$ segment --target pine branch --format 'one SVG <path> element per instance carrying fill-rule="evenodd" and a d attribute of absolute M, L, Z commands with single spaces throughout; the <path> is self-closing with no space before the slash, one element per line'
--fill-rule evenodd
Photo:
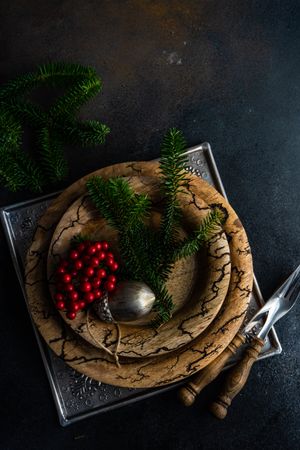
<path fill-rule="evenodd" d="M 30 90 L 38 85 L 38 80 L 35 73 L 31 72 L 24 75 L 19 76 L 1 86 L 0 91 L 0 101 L 9 100 L 13 97 L 17 97 L 22 96 Z"/>
<path fill-rule="evenodd" d="M 20 147 L 22 131 L 20 123 L 6 111 L 0 108 L 0 177 L 2 182 L 6 187 L 15 192 L 25 186 L 30 188 L 36 192 L 40 192 L 43 182 L 39 168 L 27 154 L 26 155 Z"/>
<path fill-rule="evenodd" d="M 98 121 L 92 120 L 88 120 L 83 122 L 77 121 L 71 122 L 65 122 L 59 127 L 66 137 L 67 140 L 72 144 L 78 145 L 79 144 L 83 147 L 87 147 L 99 145 L 104 144 L 106 136 L 110 131 L 109 127 L 103 124 Z"/>
<path fill-rule="evenodd" d="M 220 231 L 220 227 L 224 219 L 223 213 L 218 208 L 214 208 L 203 221 L 200 226 L 198 230 L 194 231 L 191 235 L 178 244 L 175 249 L 171 258 L 171 261 L 175 263 L 177 261 L 182 258 L 186 258 L 196 253 L 215 233 Z"/>
<path fill-rule="evenodd" d="M 9 150 L 13 148 L 18 148 L 21 144 L 22 131 L 21 124 L 10 114 L 4 109 L 0 107 L 0 148 Z"/>
<path fill-rule="evenodd" d="M 45 185 L 46 181 L 40 169 L 33 159 L 22 150 L 18 148 L 13 156 L 17 164 L 18 164 L 23 181 L 23 185 L 30 190 L 34 192 L 38 192 L 38 193 L 42 192 L 42 187 Z"/>
<path fill-rule="evenodd" d="M 22 152 L 16 150 L 16 154 L 4 160 L 3 146 L 11 148 L 13 139 L 17 139 L 19 147 L 21 134 L 10 128 L 10 124 L 5 119 L 7 114 L 13 117 L 16 123 L 25 122 L 38 132 L 41 146 L 40 156 L 41 166 L 50 182 L 55 182 L 62 179 L 67 173 L 67 164 L 62 152 L 62 142 L 66 141 L 79 144 L 85 147 L 103 144 L 110 129 L 105 125 L 93 119 L 82 123 L 75 119 L 74 115 L 85 102 L 101 90 L 101 81 L 93 68 L 81 66 L 77 64 L 55 63 L 48 63 L 37 67 L 36 71 L 18 77 L 3 85 L 0 89 L 0 122 L 5 123 L 5 128 L 0 138 L 0 145 L 2 149 L 1 176 L 7 186 L 11 186 L 15 190 L 26 185 L 32 189 L 39 190 L 44 182 L 40 170 L 34 162 Z M 39 86 L 68 87 L 67 93 L 58 99 L 48 113 L 44 112 L 41 107 L 25 99 L 31 90 Z M 8 170 L 8 164 L 11 164 L 11 169 Z M 18 163 L 14 162 L 14 158 L 18 159 Z M 74 85 L 69 88 L 70 84 Z"/>
<path fill-rule="evenodd" d="M 144 195 L 137 195 L 129 185 L 127 181 L 121 178 L 112 178 L 108 180 L 104 180 L 100 177 L 91 177 L 87 183 L 87 189 L 93 202 L 101 214 L 107 221 L 112 226 L 119 231 L 119 246 L 127 278 L 142 281 L 148 284 L 153 291 L 156 297 L 156 306 L 158 313 L 157 322 L 161 323 L 165 320 L 169 320 L 173 306 L 172 298 L 168 293 L 164 285 L 164 281 L 156 270 L 161 263 L 161 258 L 155 260 L 155 251 L 157 248 L 157 237 L 144 223 L 149 214 L 151 204 L 149 198 Z"/>
<path fill-rule="evenodd" d="M 60 86 L 63 87 L 68 87 L 72 83 L 79 81 L 93 78 L 97 78 L 97 75 L 95 69 L 91 67 L 87 67 L 77 64 L 57 62 L 51 63 L 40 65 L 39 64 L 37 72 L 38 82 L 42 82 L 46 85 L 56 87 Z"/>
<path fill-rule="evenodd" d="M 131 229 L 133 226 L 143 222 L 149 214 L 149 210 L 151 205 L 150 201 L 146 195 L 136 195 L 127 182 L 127 181 L 119 177 L 106 180 L 97 176 L 89 179 L 87 183 L 87 188 L 92 200 L 100 212 L 101 215 L 107 220 L 110 225 L 114 227 L 119 231 Z"/>
<path fill-rule="evenodd" d="M 26 123 L 36 128 L 40 128 L 46 125 L 49 121 L 48 116 L 39 106 L 28 101 L 20 99 L 13 98 L 6 102 L 2 104 L 3 108 L 4 108 L 12 115 L 21 121 Z"/>
<path fill-rule="evenodd" d="M 94 96 L 101 90 L 102 84 L 100 79 L 96 77 L 92 78 L 81 81 L 75 84 L 66 94 L 59 98 L 55 104 L 51 107 L 49 113 L 50 117 L 57 119 L 58 117 L 65 116 L 65 117 L 72 116 L 77 113 L 81 106 Z"/>
<path fill-rule="evenodd" d="M 160 169 L 162 176 L 162 191 L 165 201 L 165 206 L 161 222 L 161 229 L 162 245 L 166 246 L 173 242 L 176 238 L 182 214 L 178 200 L 177 195 L 186 180 L 186 173 L 185 168 L 186 158 L 183 154 L 186 147 L 185 141 L 181 132 L 173 128 L 168 132 L 163 141 L 161 150 Z"/>
<path fill-rule="evenodd" d="M 51 182 L 56 182 L 64 179 L 68 172 L 67 162 L 64 155 L 63 150 L 63 145 L 60 138 L 54 130 L 51 130 L 45 127 L 46 128 L 42 128 L 38 134 L 38 139 L 41 165 L 46 175 Z"/>
<path fill-rule="evenodd" d="M 71 83 L 83 80 L 98 77 L 94 69 L 90 67 L 86 67 L 76 64 L 57 62 L 59 63 L 51 63 L 39 65 L 36 72 L 31 72 L 17 77 L 4 84 L 0 89 L 0 100 L 8 100 L 12 97 L 17 97 L 26 95 L 31 90 L 41 85 L 55 87 L 62 86 L 67 87 Z"/>

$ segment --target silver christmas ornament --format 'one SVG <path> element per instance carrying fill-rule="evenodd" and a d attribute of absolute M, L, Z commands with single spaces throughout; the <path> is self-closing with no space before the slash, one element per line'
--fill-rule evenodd
<path fill-rule="evenodd" d="M 151 310 L 155 301 L 155 296 L 152 290 L 145 283 L 136 281 L 124 281 L 119 283 L 113 293 L 106 294 L 101 298 L 93 302 L 94 309 L 100 319 L 106 322 L 130 322 L 139 319 L 148 314 Z"/>

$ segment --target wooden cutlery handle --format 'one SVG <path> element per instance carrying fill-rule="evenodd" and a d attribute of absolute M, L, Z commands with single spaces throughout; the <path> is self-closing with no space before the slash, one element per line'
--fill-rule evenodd
<path fill-rule="evenodd" d="M 245 337 L 239 333 L 238 333 L 233 340 L 223 352 L 214 360 L 206 367 L 202 370 L 189 381 L 185 386 L 180 389 L 179 394 L 179 398 L 185 406 L 189 406 L 193 404 L 197 396 L 205 386 L 206 386 L 216 378 L 224 367 L 229 358 L 233 356 L 241 345 L 245 343 Z"/>
<path fill-rule="evenodd" d="M 209 409 L 217 418 L 222 419 L 226 417 L 228 409 L 233 399 L 242 389 L 246 383 L 252 366 L 257 359 L 264 344 L 264 341 L 258 338 L 254 338 L 252 342 L 247 349 L 246 349 L 242 358 L 229 372 L 225 380 L 224 386 L 216 401 L 211 404 Z"/>

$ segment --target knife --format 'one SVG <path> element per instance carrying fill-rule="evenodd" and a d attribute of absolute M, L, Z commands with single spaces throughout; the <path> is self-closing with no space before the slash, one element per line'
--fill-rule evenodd
<path fill-rule="evenodd" d="M 187 406 L 193 404 L 196 397 L 202 389 L 217 377 L 222 370 L 229 359 L 237 352 L 238 348 L 247 342 L 249 344 L 244 353 L 242 358 L 228 374 L 223 388 L 216 401 L 210 405 L 210 411 L 217 417 L 221 419 L 227 416 L 227 410 L 231 403 L 233 398 L 238 394 L 245 384 L 248 378 L 252 365 L 256 361 L 263 346 L 266 337 L 272 326 L 292 308 L 300 297 L 300 264 L 295 271 L 289 277 L 254 316 L 241 332 L 238 333 L 226 349 L 210 364 L 200 372 L 179 391 L 179 399 Z"/>

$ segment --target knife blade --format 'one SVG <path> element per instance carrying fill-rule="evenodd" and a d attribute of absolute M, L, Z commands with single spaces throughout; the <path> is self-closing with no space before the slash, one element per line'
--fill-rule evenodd
<path fill-rule="evenodd" d="M 244 353 L 243 357 L 230 372 L 225 383 L 224 388 L 216 401 L 210 407 L 211 412 L 219 418 L 223 418 L 227 415 L 227 410 L 232 400 L 242 388 L 246 382 L 253 364 L 256 360 L 264 344 L 264 340 L 273 325 L 289 311 L 295 304 L 300 297 L 300 264 L 290 276 L 279 288 L 249 322 L 235 337 L 226 349 L 210 364 L 196 375 L 183 387 L 179 390 L 179 398 L 187 407 L 194 403 L 196 396 L 200 393 L 202 389 L 217 377 L 228 361 L 246 341 L 249 345 Z"/>

